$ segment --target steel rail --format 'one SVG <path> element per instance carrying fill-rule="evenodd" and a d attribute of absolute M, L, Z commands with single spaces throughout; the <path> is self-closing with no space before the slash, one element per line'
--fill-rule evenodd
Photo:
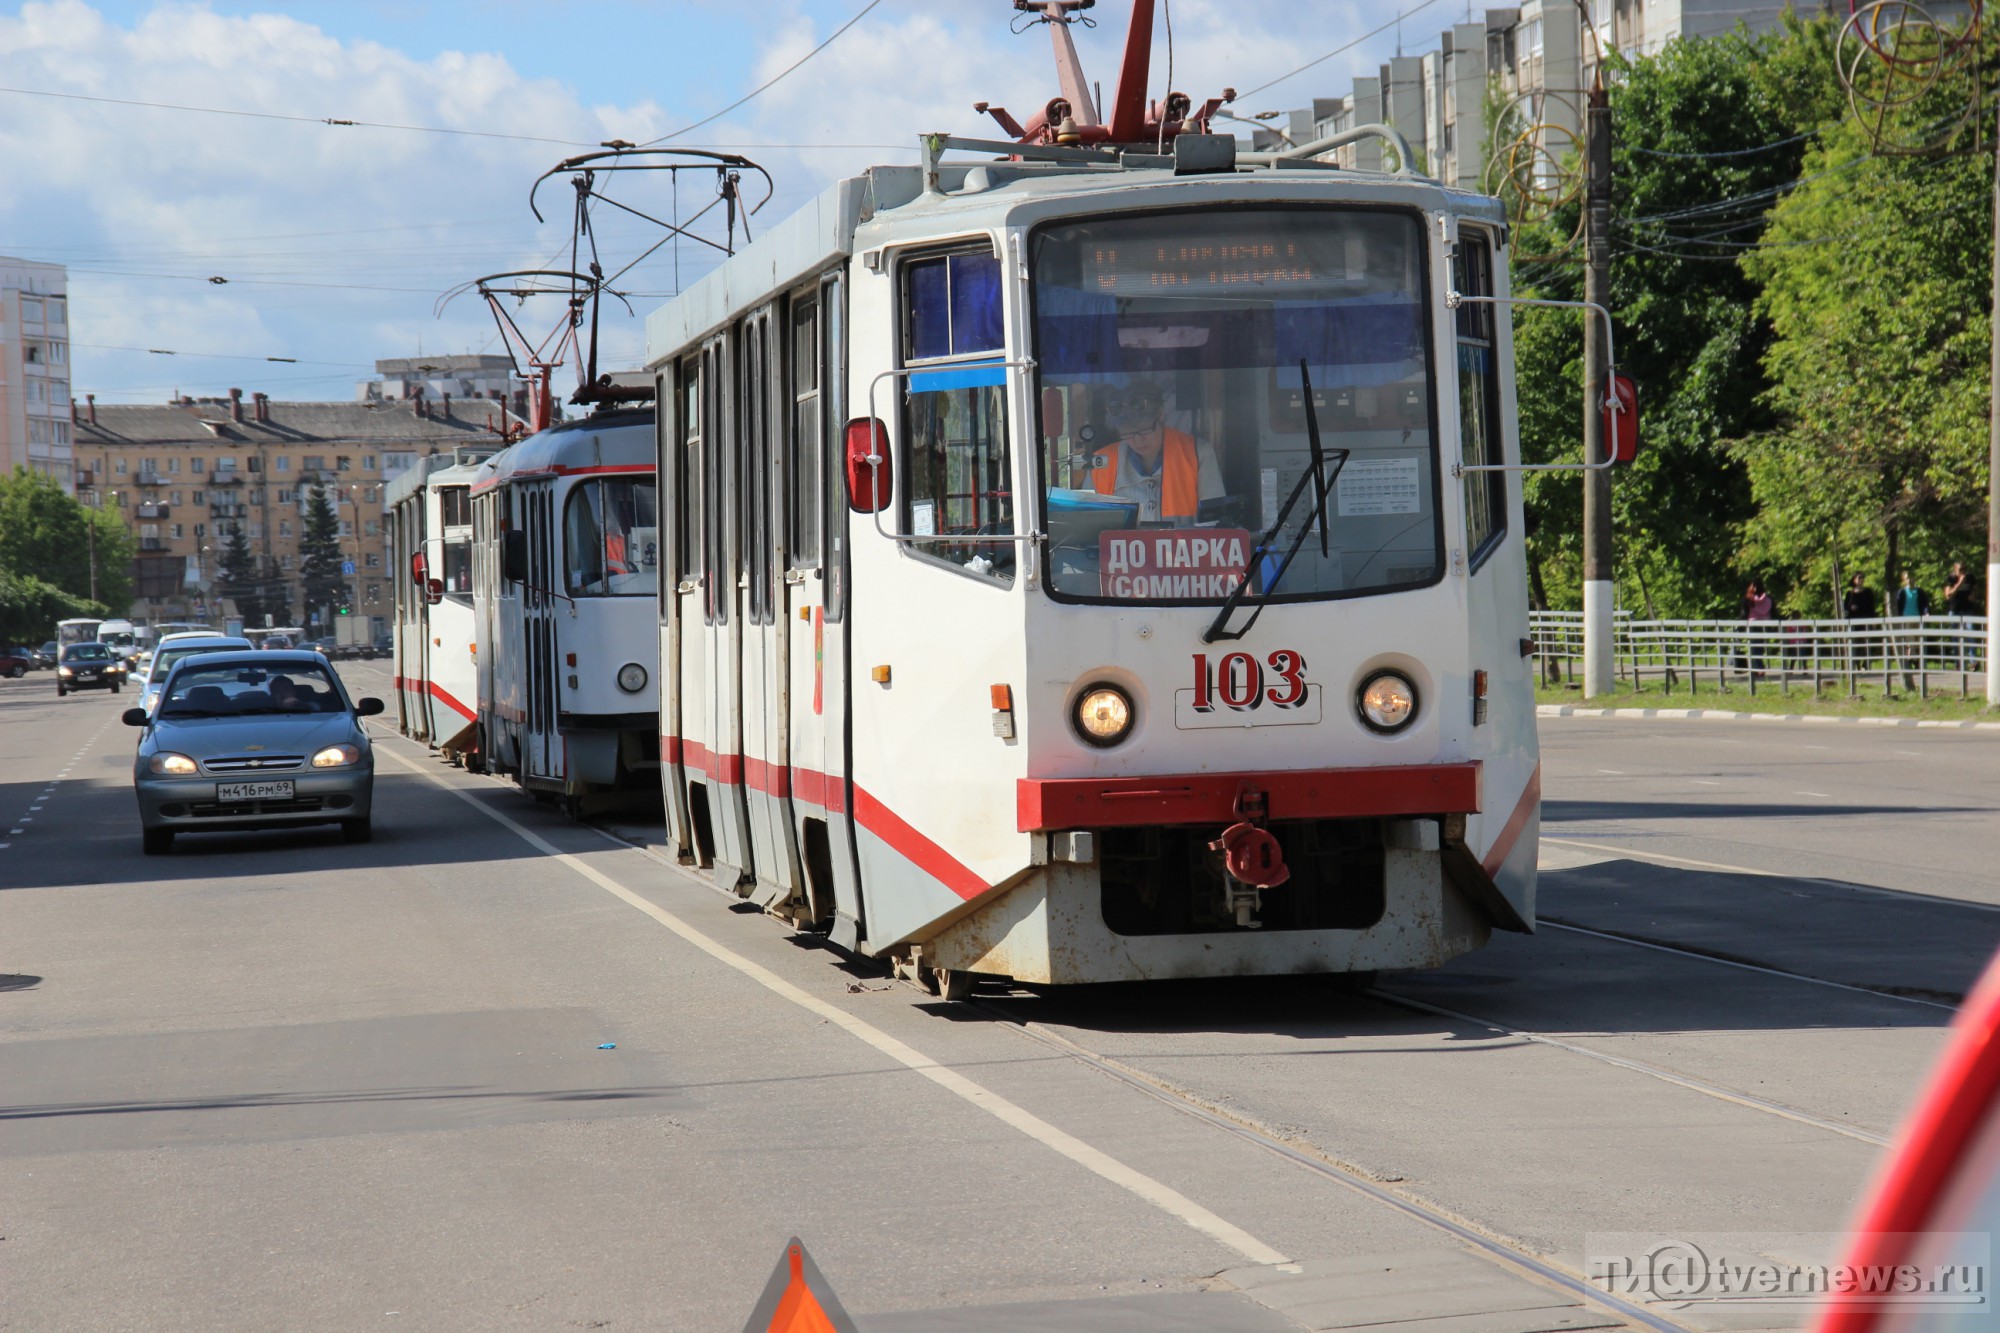
<path fill-rule="evenodd" d="M 1291 1145 L 1264 1129 L 1213 1110 L 1186 1092 L 1085 1047 L 1035 1021 L 1018 1018 L 990 1002 L 976 999 L 968 1002 L 1005 1021 L 1029 1038 L 1064 1054 L 1172 1108 L 1453 1237 L 1505 1269 L 1563 1291 L 1591 1306 L 1658 1333 L 1688 1333 L 1691 1328 L 1598 1288 L 1577 1275 L 1517 1245 L 1491 1236 L 1440 1208 L 1371 1181 L 1351 1169 Z"/>

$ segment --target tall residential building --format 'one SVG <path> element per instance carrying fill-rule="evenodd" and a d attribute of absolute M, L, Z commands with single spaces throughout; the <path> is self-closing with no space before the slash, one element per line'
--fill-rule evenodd
<path fill-rule="evenodd" d="M 512 358 L 502 355 L 471 354 L 379 359 L 375 363 L 378 378 L 357 383 L 357 401 L 400 401 L 422 396 L 437 402 L 446 399 L 501 399 L 519 412 L 525 412 L 526 392 L 514 377 Z"/>
<path fill-rule="evenodd" d="M 1298 145 L 1368 123 L 1387 124 L 1404 134 L 1425 173 L 1459 189 L 1490 190 L 1500 155 L 1520 141 L 1518 170 L 1540 173 L 1581 146 L 1587 90 L 1595 79 L 1600 51 L 1618 50 L 1628 56 L 1655 55 L 1673 38 L 1717 36 L 1742 24 L 1753 33 L 1776 27 L 1786 9 L 1767 0 L 1588 0 L 1589 22 L 1577 0 L 1527 0 L 1517 7 L 1492 9 L 1440 32 L 1437 49 L 1418 56 L 1396 56 L 1371 76 L 1357 76 L 1346 95 L 1315 99 L 1309 107 L 1290 112 L 1286 135 Z M 1332 159 L 1352 169 L 1378 170 L 1389 163 L 1381 140 L 1369 139 L 1333 151 Z M 1497 119 L 1505 131 L 1497 149 L 1489 140 L 1489 128 Z M 1276 136 L 1260 130 L 1259 146 L 1273 146 Z"/>
<path fill-rule="evenodd" d="M 19 465 L 54 478 L 67 490 L 75 489 L 70 421 L 69 325 L 65 266 L 0 257 L 0 471 L 10 472 Z"/>
<path fill-rule="evenodd" d="M 460 446 L 498 442 L 501 432 L 521 424 L 502 401 L 413 398 L 402 401 L 288 403 L 232 389 L 226 398 L 180 398 L 165 404 L 99 406 L 91 396 L 73 411 L 81 499 L 119 514 L 136 538 L 135 602 L 129 613 L 137 620 L 221 619 L 229 611 L 216 597 L 221 558 L 233 526 L 243 529 L 251 553 L 269 579 L 286 587 L 290 608 L 303 626 L 313 608 L 304 607 L 299 547 L 312 490 L 323 487 L 336 509 L 343 555 L 355 565 L 348 587 L 353 614 L 387 618 L 392 604 L 393 563 L 384 519 L 386 484 L 427 454 L 448 454 Z"/>

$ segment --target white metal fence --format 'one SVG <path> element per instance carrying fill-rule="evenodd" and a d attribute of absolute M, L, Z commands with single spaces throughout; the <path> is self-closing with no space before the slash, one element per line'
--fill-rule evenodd
<path fill-rule="evenodd" d="M 1712 620 L 1637 620 L 1622 611 L 1614 618 L 1614 664 L 1619 681 L 1693 692 L 1698 683 L 1707 682 L 1724 689 L 1770 690 L 1857 695 L 1866 684 L 1893 694 L 1898 688 L 1927 698 L 1931 692 L 1955 692 L 1961 697 L 1984 691 L 1986 618 L 1933 616 L 1859 620 L 1716 621 Z M 1534 611 L 1529 618 L 1541 680 L 1547 685 L 1580 675 L 1584 650 L 1582 612 Z"/>

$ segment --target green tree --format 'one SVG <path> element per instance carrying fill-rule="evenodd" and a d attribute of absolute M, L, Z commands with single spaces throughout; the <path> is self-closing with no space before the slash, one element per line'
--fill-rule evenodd
<path fill-rule="evenodd" d="M 51 478 L 17 467 L 11 475 L 0 476 L 0 569 L 41 581 L 75 598 L 89 598 L 92 591 L 92 571 L 95 564 L 96 602 L 120 611 L 132 602 L 134 545 L 128 531 L 114 514 L 87 509 Z"/>
<path fill-rule="evenodd" d="M 42 579 L 0 570 L 0 644 L 25 643 L 39 644 L 55 636 L 55 625 L 63 619 L 90 616 L 106 616 L 110 611 L 104 605 L 71 595 Z"/>
<path fill-rule="evenodd" d="M 319 612 L 324 616 L 333 608 L 344 602 L 348 595 L 348 583 L 341 573 L 342 556 L 337 515 L 333 504 L 324 487 L 315 484 L 308 499 L 300 542 L 300 567 L 306 613 Z"/>
<path fill-rule="evenodd" d="M 1611 298 L 1620 366 L 1639 386 L 1642 444 L 1638 462 L 1613 474 L 1614 571 L 1622 604 L 1650 614 L 1685 617 L 1733 612 L 1741 574 L 1741 531 L 1755 511 L 1750 479 L 1726 442 L 1773 424 L 1761 359 L 1770 335 L 1757 310 L 1758 291 L 1737 260 L 1760 243 L 1770 205 L 1797 174 L 1816 126 L 1839 111 L 1825 22 L 1795 23 L 1755 39 L 1742 34 L 1670 43 L 1659 56 L 1624 63 L 1610 93 L 1614 127 Z M 1524 308 L 1515 319 L 1522 449 L 1530 461 L 1581 461 L 1581 322 L 1576 312 Z M 1536 597 L 1546 605 L 1580 605 L 1581 484 L 1572 472 L 1527 477 L 1531 565 Z M 1582 296 L 1579 201 L 1572 200 L 1520 233 L 1515 281 L 1534 295 L 1574 301 Z"/>
<path fill-rule="evenodd" d="M 247 626 L 264 626 L 270 600 L 242 524 L 230 524 L 220 558 L 216 592 L 234 603 L 237 612 Z"/>
<path fill-rule="evenodd" d="M 1868 127 L 1844 117 L 1806 159 L 1803 183 L 1774 207 L 1768 245 L 1746 255 L 1742 268 L 1761 285 L 1760 307 L 1774 334 L 1762 361 L 1772 384 L 1765 397 L 1778 422 L 1735 447 L 1749 474 L 1757 509 L 1746 533 L 1748 553 L 1762 561 L 1807 572 L 1793 609 L 1826 610 L 1838 579 L 1859 571 L 1878 589 L 1893 587 L 1906 566 L 1934 590 L 1952 559 L 1976 560 L 1985 536 L 1992 169 L 1990 144 L 1975 148 L 1970 127 L 1923 155 L 1877 151 Z M 1957 108 L 1972 102 L 1978 69 L 1947 76 L 1883 127 L 1892 135 L 1949 123 Z"/>

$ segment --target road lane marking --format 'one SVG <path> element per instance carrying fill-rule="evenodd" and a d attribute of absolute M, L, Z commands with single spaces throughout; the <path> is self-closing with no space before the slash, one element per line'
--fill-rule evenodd
<path fill-rule="evenodd" d="M 1600 768 L 1597 773 L 1607 775 L 1625 775 L 1623 771 Z"/>
<path fill-rule="evenodd" d="M 1689 779 L 1689 781 L 1697 785 L 1722 785 L 1718 780 Z"/>
<path fill-rule="evenodd" d="M 1794 794 L 1822 799 L 1833 799 L 1829 794 L 1803 790 L 1798 790 Z"/>
<path fill-rule="evenodd" d="M 1124 1189 L 1259 1265 L 1290 1262 L 1287 1256 L 1171 1188 L 1082 1141 L 845 1010 L 824 1001 L 720 943 L 675 914 L 660 907 L 571 854 L 565 853 L 508 815 L 378 743 L 377 750 L 506 827 L 531 846 L 658 922 L 693 946 L 784 999 L 842 1029 L 902 1065 L 1105 1180 Z"/>

